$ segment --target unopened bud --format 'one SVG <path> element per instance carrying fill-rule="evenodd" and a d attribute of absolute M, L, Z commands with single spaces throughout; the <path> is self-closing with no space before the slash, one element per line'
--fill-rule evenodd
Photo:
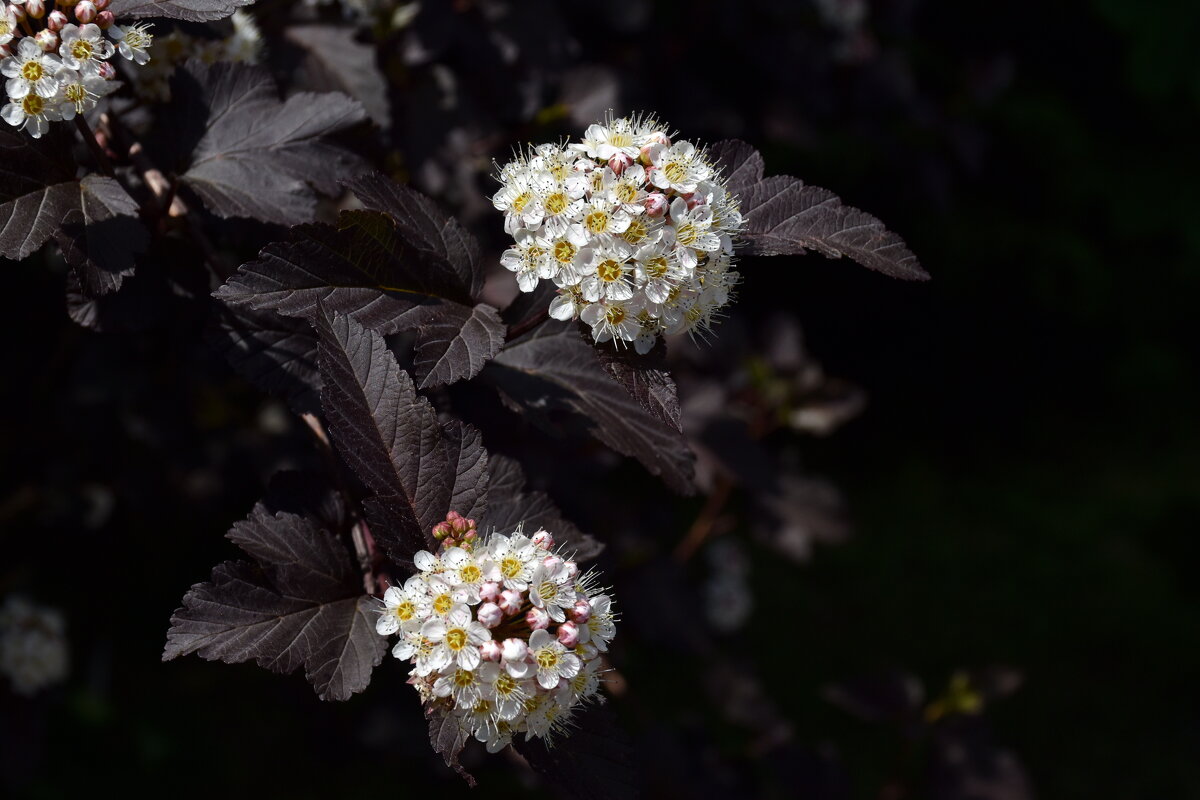
<path fill-rule="evenodd" d="M 57 32 L 61 31 L 64 26 L 70 21 L 64 12 L 56 9 L 47 16 L 47 28 L 52 31 Z"/>
<path fill-rule="evenodd" d="M 543 630 L 549 627 L 551 621 L 548 613 L 543 609 L 535 607 L 529 610 L 525 617 L 526 623 L 531 630 Z"/>
<path fill-rule="evenodd" d="M 590 619 L 591 613 L 591 608 L 590 603 L 586 600 L 580 600 L 575 603 L 570 612 L 572 620 L 579 624 L 584 624 Z"/>
<path fill-rule="evenodd" d="M 578 644 L 579 638 L 579 630 L 577 624 L 569 621 L 563 623 L 558 627 L 557 636 L 557 641 L 567 648 L 573 648 Z"/>
<path fill-rule="evenodd" d="M 684 196 L 689 210 L 695 209 L 697 207 L 703 205 L 707 202 L 707 197 L 698 192 L 695 192 Z"/>
<path fill-rule="evenodd" d="M 663 131 L 655 131 L 647 136 L 647 140 L 652 143 L 660 144 L 669 147 L 671 143 L 670 137 Z"/>
<path fill-rule="evenodd" d="M 536 546 L 546 550 L 551 550 L 554 546 L 554 538 L 550 532 L 543 530 L 539 530 L 532 536 L 532 543 Z"/>
<path fill-rule="evenodd" d="M 481 658 L 486 661 L 497 662 L 502 658 L 502 649 L 500 644 L 492 639 L 479 646 Z"/>
<path fill-rule="evenodd" d="M 480 623 L 485 627 L 490 629 L 498 626 L 503 619 L 504 614 L 496 603 L 488 602 L 480 605 L 477 612 L 477 617 Z"/>
<path fill-rule="evenodd" d="M 487 581 L 481 584 L 479 592 L 481 599 L 486 602 L 496 602 L 500 596 L 500 584 L 494 581 Z"/>
<path fill-rule="evenodd" d="M 564 563 L 563 559 L 554 555 L 548 555 L 543 560 L 543 564 L 547 572 L 556 573 L 561 568 Z"/>
<path fill-rule="evenodd" d="M 638 162 L 645 166 L 649 166 L 653 163 L 653 159 L 656 152 L 656 145 L 652 144 L 648 144 L 641 147 L 639 151 Z"/>
<path fill-rule="evenodd" d="M 608 162 L 609 167 L 615 174 L 620 175 L 630 166 L 634 164 L 634 158 L 623 152 L 613 153 Z"/>
<path fill-rule="evenodd" d="M 579 573 L 579 568 L 575 561 L 571 560 L 567 560 L 565 563 L 565 572 L 569 579 L 573 580 Z"/>
<path fill-rule="evenodd" d="M 35 41 L 44 52 L 50 53 L 56 51 L 59 45 L 59 37 L 55 32 L 48 30 L 41 30 L 35 36 Z"/>
<path fill-rule="evenodd" d="M 523 598 L 521 593 L 513 590 L 506 590 L 501 593 L 498 603 L 501 610 L 507 615 L 514 615 L 519 612 L 523 603 Z"/>
<path fill-rule="evenodd" d="M 108 62 L 101 62 L 98 66 L 98 76 L 105 80 L 113 80 L 116 76 L 116 69 L 114 65 Z"/>
<path fill-rule="evenodd" d="M 502 656 L 505 662 L 519 662 L 524 660 L 528 654 L 528 645 L 524 640 L 516 638 L 508 638 L 502 644 Z"/>
<path fill-rule="evenodd" d="M 109 29 L 115 22 L 115 17 L 113 12 L 106 10 L 98 12 L 95 23 L 100 29 L 105 30 Z"/>
<path fill-rule="evenodd" d="M 79 22 L 85 24 L 93 22 L 98 14 L 98 10 L 92 0 L 82 0 L 75 6 L 74 13 Z"/>
<path fill-rule="evenodd" d="M 45 0 L 26 0 L 25 7 L 26 12 L 29 17 L 35 19 L 41 19 L 47 12 Z"/>
<path fill-rule="evenodd" d="M 432 531 L 434 538 L 440 541 L 446 538 L 450 534 L 451 530 L 449 524 L 446 522 L 439 522 L 433 527 Z"/>
<path fill-rule="evenodd" d="M 651 217 L 658 217 L 663 215 L 666 211 L 669 204 L 665 195 L 659 192 L 654 192 L 647 195 L 643 202 L 647 215 Z"/>
<path fill-rule="evenodd" d="M 23 5 L 13 4 L 8 6 L 8 12 L 12 15 L 13 19 L 19 22 L 26 19 L 27 15 Z"/>

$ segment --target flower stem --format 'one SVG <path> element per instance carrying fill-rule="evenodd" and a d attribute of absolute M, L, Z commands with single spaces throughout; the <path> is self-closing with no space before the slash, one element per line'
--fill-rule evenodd
<path fill-rule="evenodd" d="M 96 138 L 93 132 L 82 114 L 77 114 L 74 119 L 77 128 L 96 161 L 100 172 L 109 177 L 113 177 L 114 173 L 111 162 Z"/>
<path fill-rule="evenodd" d="M 510 342 L 541 324 L 543 322 L 549 319 L 548 309 L 544 309 L 531 317 L 509 327 L 506 336 L 506 341 Z"/>

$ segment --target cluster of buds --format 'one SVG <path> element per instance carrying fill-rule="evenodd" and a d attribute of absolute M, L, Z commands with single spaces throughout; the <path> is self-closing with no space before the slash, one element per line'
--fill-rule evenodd
<path fill-rule="evenodd" d="M 739 276 L 733 269 L 733 243 L 743 224 L 736 197 L 727 192 L 722 176 L 703 150 L 686 141 L 674 139 L 654 117 L 609 118 L 588 127 L 581 143 L 537 145 L 499 169 L 501 188 L 493 197 L 494 206 L 505 213 L 505 229 L 516 241 L 502 256 L 502 264 L 515 274 L 521 291 L 531 292 L 541 280 L 552 280 L 559 290 L 548 311 L 560 320 L 583 319 L 596 341 L 632 342 L 638 353 L 649 352 L 661 334 L 708 331 L 720 309 L 728 303 Z"/>
<path fill-rule="evenodd" d="M 37 606 L 23 598 L 14 596 L 9 598 L 0 610 L 0 673 L 8 677 L 16 693 L 28 696 L 66 678 L 69 661 L 64 619 L 61 613 L 53 609 Z"/>
<path fill-rule="evenodd" d="M 109 60 L 114 53 L 139 64 L 145 64 L 149 57 L 148 50 L 153 38 L 145 24 L 118 26 L 106 0 L 0 0 L 0 71 L 8 79 L 6 85 L 8 102 L 0 111 L 0 116 L 11 125 L 25 129 L 36 139 L 44 134 L 52 121 L 69 120 L 90 110 L 98 100 L 115 89 L 116 68 Z"/>
<path fill-rule="evenodd" d="M 413 559 L 418 571 L 401 586 L 387 588 L 376 630 L 383 636 L 399 635 L 392 655 L 412 665 L 409 682 L 418 690 L 423 702 L 438 712 L 455 717 L 462 728 L 496 753 L 522 732 L 527 740 L 568 731 L 571 717 L 581 703 L 600 700 L 601 659 L 616 631 L 611 598 L 600 589 L 595 572 L 582 573 L 570 556 L 555 552 L 553 534 L 542 529 L 527 537 L 520 528 L 508 535 L 493 533 L 485 539 L 477 538 L 474 523 L 453 513 L 437 527 L 442 544 L 437 555 L 422 550 Z"/>

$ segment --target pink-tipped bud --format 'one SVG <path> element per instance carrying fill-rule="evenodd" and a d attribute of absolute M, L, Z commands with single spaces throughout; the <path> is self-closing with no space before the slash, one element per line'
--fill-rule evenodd
<path fill-rule="evenodd" d="M 578 624 L 584 624 L 590 619 L 591 613 L 591 608 L 590 603 L 586 600 L 579 600 L 574 605 L 570 611 L 571 618 Z"/>
<path fill-rule="evenodd" d="M 523 661 L 528 656 L 528 646 L 525 640 L 515 638 L 508 638 L 502 644 L 502 657 L 505 662 L 512 662 L 514 663 Z"/>
<path fill-rule="evenodd" d="M 497 662 L 502 658 L 502 648 L 500 644 L 492 639 L 479 646 L 481 658 L 486 661 Z"/>
<path fill-rule="evenodd" d="M 479 592 L 482 601 L 487 602 L 497 602 L 500 596 L 501 591 L 500 584 L 493 581 L 487 581 L 481 584 Z"/>
<path fill-rule="evenodd" d="M 612 155 L 607 163 L 615 174 L 620 175 L 630 166 L 634 164 L 634 158 L 623 152 L 619 152 Z"/>
<path fill-rule="evenodd" d="M 523 597 L 521 593 L 513 590 L 506 590 L 501 593 L 498 603 L 499 607 L 505 614 L 510 616 L 518 613 L 523 605 Z"/>
<path fill-rule="evenodd" d="M 687 204 L 687 208 L 691 210 L 706 203 L 707 197 L 697 192 L 695 192 L 684 196 Z"/>
<path fill-rule="evenodd" d="M 551 621 L 548 613 L 543 609 L 535 607 L 529 610 L 525 617 L 526 623 L 531 630 L 543 630 L 549 627 Z"/>
<path fill-rule="evenodd" d="M 579 566 L 572 560 L 567 560 L 565 563 L 565 572 L 569 579 L 573 580 L 579 575 Z"/>
<path fill-rule="evenodd" d="M 98 10 L 92 0 L 82 0 L 75 6 L 74 13 L 79 22 L 85 24 L 93 22 L 96 18 L 98 14 Z"/>
<path fill-rule="evenodd" d="M 552 573 L 556 573 L 561 568 L 564 563 L 563 559 L 554 555 L 549 555 L 544 558 L 542 562 L 547 572 Z"/>
<path fill-rule="evenodd" d="M 645 207 L 647 215 L 651 217 L 658 217 L 664 215 L 669 204 L 665 195 L 660 192 L 651 192 L 643 201 L 643 206 Z"/>
<path fill-rule="evenodd" d="M 98 76 L 105 80 L 113 80 L 116 76 L 116 69 L 114 65 L 108 62 L 101 62 L 98 67 Z"/>
<path fill-rule="evenodd" d="M 70 21 L 64 12 L 56 9 L 47 16 L 47 28 L 52 31 L 57 32 L 61 31 L 64 26 Z"/>
<path fill-rule="evenodd" d="M 653 157 L 655 153 L 655 144 L 648 144 L 641 147 L 639 151 L 638 162 L 647 167 L 653 163 Z"/>
<path fill-rule="evenodd" d="M 648 135 L 647 140 L 654 144 L 660 144 L 669 147 L 671 143 L 670 137 L 663 131 L 655 131 Z"/>
<path fill-rule="evenodd" d="M 29 17 L 35 19 L 40 19 L 45 16 L 47 10 L 45 0 L 26 0 L 25 7 L 26 12 Z"/>
<path fill-rule="evenodd" d="M 579 643 L 579 630 L 576 623 L 568 621 L 563 623 L 558 627 L 557 636 L 557 641 L 567 648 L 573 648 Z"/>
<path fill-rule="evenodd" d="M 502 622 L 504 615 L 500 607 L 496 604 L 491 602 L 481 604 L 478 608 L 477 617 L 480 623 L 485 627 L 490 629 L 496 627 Z"/>
<path fill-rule="evenodd" d="M 433 527 L 432 531 L 434 538 L 440 541 L 443 540 L 450 535 L 451 531 L 450 525 L 446 522 L 439 522 Z"/>
<path fill-rule="evenodd" d="M 463 541 L 471 541 L 477 539 L 477 531 L 473 530 L 468 530 L 463 536 Z"/>
<path fill-rule="evenodd" d="M 55 32 L 48 30 L 42 30 L 37 33 L 35 37 L 35 41 L 44 52 L 51 53 L 56 51 L 59 46 L 59 37 Z"/>
<path fill-rule="evenodd" d="M 554 546 L 554 538 L 550 532 L 543 530 L 539 530 L 532 536 L 532 543 L 536 546 L 546 550 L 551 550 Z"/>
<path fill-rule="evenodd" d="M 115 17 L 112 11 L 105 10 L 99 12 L 95 20 L 95 24 L 103 30 L 109 29 L 115 22 Z"/>
<path fill-rule="evenodd" d="M 102 11 L 108 8 L 112 0 L 92 0 L 95 6 L 98 11 Z"/>

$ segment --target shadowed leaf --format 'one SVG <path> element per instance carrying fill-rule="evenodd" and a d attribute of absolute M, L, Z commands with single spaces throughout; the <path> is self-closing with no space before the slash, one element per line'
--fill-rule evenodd
<path fill-rule="evenodd" d="M 458 760 L 458 756 L 464 748 L 469 737 L 469 733 L 460 723 L 458 718 L 442 709 L 426 706 L 426 716 L 429 722 L 429 735 L 431 746 L 445 761 L 446 765 L 454 769 L 467 783 L 470 787 L 475 788 L 477 784 L 473 776 L 462 767 Z"/>
<path fill-rule="evenodd" d="M 263 390 L 283 397 L 297 413 L 319 411 L 320 377 L 317 366 L 317 340 L 310 325 L 301 320 L 266 311 L 254 311 L 225 306 L 220 308 L 207 332 L 208 341 L 224 355 L 234 370 Z"/>
<path fill-rule="evenodd" d="M 514 746 L 535 772 L 542 775 L 568 796 L 582 800 L 624 800 L 637 797 L 639 780 L 636 769 L 634 749 L 627 735 L 619 728 L 613 715 L 604 707 L 591 707 L 577 711 L 577 725 L 569 734 L 556 740 L 553 747 L 548 747 L 541 738 L 525 741 L 519 737 L 514 738 Z"/>
<path fill-rule="evenodd" d="M 573 553 L 577 561 L 592 559 L 604 550 L 604 545 L 593 537 L 581 531 L 564 517 L 551 498 L 544 492 L 527 489 L 525 475 L 518 462 L 508 457 L 492 455 L 489 460 L 488 507 L 479 525 L 480 530 L 487 533 L 494 531 L 505 534 L 511 533 L 519 525 L 524 525 L 525 533 L 530 534 L 543 527 L 554 535 L 557 546 L 567 552 Z"/>

